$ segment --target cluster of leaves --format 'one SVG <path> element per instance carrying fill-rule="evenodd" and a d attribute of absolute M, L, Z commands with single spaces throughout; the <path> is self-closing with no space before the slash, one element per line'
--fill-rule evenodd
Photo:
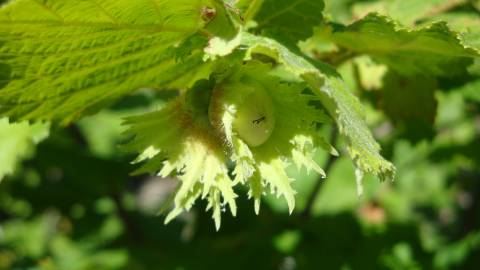
<path fill-rule="evenodd" d="M 364 123 L 361 106 L 335 71 L 321 62 L 309 61 L 296 45 L 301 40 L 311 36 L 314 27 L 322 22 L 322 1 L 277 2 L 261 1 L 229 3 L 217 0 L 181 1 L 138 1 L 134 2 L 108 1 L 100 3 L 81 1 L 43 1 L 17 0 L 7 4 L 0 10 L 0 34 L 4 84 L 0 94 L 0 113 L 14 121 L 31 120 L 51 121 L 66 125 L 87 114 L 91 114 L 140 88 L 165 89 L 180 89 L 179 100 L 185 100 L 194 91 L 210 92 L 206 89 L 195 90 L 194 86 L 202 79 L 212 80 L 215 87 L 238 83 L 230 77 L 242 77 L 231 73 L 247 62 L 254 63 L 259 56 L 271 65 L 264 72 L 282 70 L 283 74 L 272 75 L 272 79 L 263 81 L 262 86 L 272 90 L 280 83 L 290 83 L 283 92 L 268 91 L 277 107 L 275 131 L 269 144 L 270 151 L 257 150 L 263 157 L 229 134 L 235 134 L 232 120 L 225 120 L 229 113 L 232 119 L 239 116 L 227 110 L 222 117 L 223 137 L 207 133 L 213 123 L 205 123 L 195 114 L 213 106 L 198 101 L 199 97 L 193 95 L 194 102 L 174 102 L 157 113 L 128 119 L 129 132 L 136 137 L 129 148 L 142 154 L 138 160 L 151 159 L 153 163 L 146 164 L 150 171 L 160 171 L 160 175 L 180 174 L 182 185 L 178 188 L 171 218 L 188 209 L 198 197 L 207 198 L 218 228 L 220 221 L 220 210 L 223 202 L 228 202 L 234 215 L 235 210 L 233 185 L 250 182 L 250 193 L 255 199 L 257 213 L 264 186 L 271 185 L 272 191 L 286 198 L 290 208 L 293 209 L 293 190 L 290 185 L 291 180 L 283 171 L 287 167 L 286 158 L 292 157 L 297 164 L 321 171 L 309 157 L 317 146 L 310 130 L 315 121 L 324 121 L 321 111 L 304 125 L 289 121 L 288 115 L 301 115 L 309 109 L 308 100 L 290 106 L 298 111 L 279 112 L 284 105 L 277 97 L 290 91 L 293 97 L 305 88 L 312 92 L 335 121 L 348 142 L 348 150 L 358 169 L 357 177 L 359 182 L 365 172 L 374 173 L 382 179 L 393 179 L 394 167 L 380 156 L 378 146 Z M 235 182 L 229 178 L 226 164 L 229 159 L 237 162 Z M 166 128 L 181 132 L 164 135 L 156 135 Z M 293 21 L 300 23 L 305 31 L 299 31 Z M 463 56 L 473 53 L 465 49 Z M 232 151 L 232 155 L 224 157 L 224 153 Z M 286 148 L 274 155 L 277 148 Z M 205 168 L 201 167 L 205 161 L 210 165 Z M 231 91 L 243 91 L 239 86 Z M 297 89 L 297 93 L 291 92 L 288 88 Z"/>
<path fill-rule="evenodd" d="M 0 187 L 0 269 L 149 269 L 161 262 L 160 268 L 214 269 L 219 268 L 246 269 L 256 262 L 255 268 L 318 269 L 319 265 L 329 269 L 432 269 L 471 268 L 478 264 L 480 188 L 478 181 L 480 173 L 478 106 L 480 102 L 479 19 L 480 2 L 456 0 L 400 1 L 306 0 L 302 1 L 256 0 L 223 1 L 211 0 L 148 0 L 130 1 L 14 0 L 0 8 L 0 111 L 3 118 L 0 122 L 0 178 L 7 176 Z M 243 106 L 256 108 L 270 102 L 274 109 L 266 114 L 276 125 L 265 143 L 255 147 L 235 125 Z M 204 226 L 205 215 L 192 204 L 197 198 L 205 198 L 218 226 L 226 203 L 233 214 L 240 211 L 242 219 L 224 218 L 222 232 L 214 234 L 210 226 Z M 379 147 L 367 127 L 367 123 L 397 169 L 397 182 L 365 181 L 364 195 L 358 200 L 353 178 L 361 179 L 366 171 L 386 180 L 392 178 L 394 167 L 380 156 Z M 173 226 L 159 227 L 154 213 L 169 202 L 174 206 L 168 218 L 179 217 Z M 247 211 L 249 202 L 236 194 L 244 186 L 258 211 L 261 199 L 264 205 L 259 218 Z M 326 160 L 327 181 L 322 184 L 318 198 L 310 200 L 310 193 L 325 172 L 316 164 Z M 136 176 L 128 176 L 137 166 L 128 164 L 133 157 L 123 151 L 139 153 Z M 332 123 L 336 124 L 341 136 L 327 144 Z M 334 148 L 347 149 L 350 159 L 342 154 L 336 161 L 330 157 L 337 154 Z M 145 176 L 144 171 L 177 178 L 156 179 Z M 286 165 L 289 161 L 313 171 L 309 174 Z M 267 190 L 285 198 L 287 205 L 275 199 Z M 131 139 L 122 149 L 117 147 L 127 136 Z M 262 91 L 268 98 L 251 96 Z M 295 204 L 297 212 L 289 216 Z M 41 143 L 33 156 L 35 144 Z M 361 106 L 354 93 L 364 102 Z"/>
<path fill-rule="evenodd" d="M 437 23 L 418 29 L 408 29 L 381 15 L 372 14 L 346 27 L 330 24 L 322 17 L 323 1 L 251 1 L 225 2 L 218 0 L 174 1 L 107 1 L 101 2 L 52 0 L 48 1 L 17 0 L 4 5 L 0 12 L 0 46 L 3 85 L 0 94 L 0 113 L 14 121 L 49 121 L 66 125 L 85 115 L 92 114 L 141 88 L 164 89 L 179 89 L 179 98 L 158 112 L 131 118 L 126 123 L 130 126 L 128 132 L 135 137 L 127 148 L 141 154 L 137 161 L 150 160 L 141 171 L 159 172 L 164 177 L 177 173 L 182 183 L 176 192 L 173 209 L 167 221 L 190 208 L 199 197 L 208 199 L 218 229 L 222 205 L 227 202 L 234 215 L 236 211 L 234 186 L 238 183 L 248 184 L 258 212 L 261 194 L 267 185 L 278 195 L 284 196 L 292 211 L 294 204 L 292 181 L 284 172 L 289 158 L 308 169 L 322 170 L 310 159 L 316 147 L 323 146 L 328 151 L 332 148 L 321 138 L 317 140 L 311 127 L 326 120 L 321 109 L 313 116 L 299 123 L 292 122 L 288 115 L 309 115 L 308 99 L 291 105 L 292 111 L 276 97 L 281 96 L 287 101 L 307 88 L 318 100 L 320 105 L 334 120 L 347 142 L 347 149 L 357 168 L 356 178 L 359 185 L 365 173 L 373 173 L 381 179 L 393 179 L 395 168 L 379 154 L 380 148 L 366 126 L 361 105 L 335 70 L 324 63 L 323 53 L 314 48 L 324 42 L 311 42 L 301 48 L 298 43 L 311 37 L 329 41 L 340 50 L 327 55 L 335 58 L 337 53 L 368 54 L 376 61 L 386 65 L 399 76 L 439 76 L 463 74 L 478 54 L 477 50 L 466 45 L 462 38 L 443 23 Z M 216 95 L 211 88 L 225 88 L 238 92 L 252 84 L 241 80 L 256 81 L 261 73 L 272 73 L 271 78 L 260 83 L 266 89 L 279 89 L 278 85 L 288 83 L 284 90 L 268 91 L 276 106 L 274 135 L 264 147 L 257 149 L 248 146 L 234 123 L 239 100 L 248 98 L 237 95 L 232 101 L 213 101 Z M 391 115 L 398 115 L 399 121 L 421 118 L 414 114 L 404 115 L 385 100 Z M 268 66 L 255 75 L 245 63 L 265 62 Z M 218 114 L 217 134 L 210 132 L 215 124 L 207 114 Z M 234 180 L 229 175 L 228 161 L 235 161 Z M 202 79 L 212 81 L 211 85 L 197 85 Z M 312 29 L 323 24 L 317 38 Z M 425 91 L 430 85 L 411 83 Z M 426 92 L 425 99 L 433 97 Z M 394 84 L 401 79 L 392 78 Z M 206 94 L 206 102 L 201 101 Z"/>
<path fill-rule="evenodd" d="M 318 63 L 318 68 L 282 45 L 293 46 L 302 38 L 308 38 L 309 33 L 294 32 L 298 25 L 289 24 L 294 20 L 301 21 L 305 30 L 321 23 L 321 7 L 308 3 L 249 3 L 245 12 L 258 24 L 253 29 L 262 35 L 253 35 L 244 30 L 249 21 L 230 11 L 225 3 L 215 1 L 179 2 L 164 2 L 146 1 L 133 4 L 50 1 L 43 2 L 15 1 L 2 8 L 2 53 L 7 71 L 1 98 L 3 115 L 20 120 L 51 120 L 66 124 L 86 113 L 94 112 L 124 95 L 141 87 L 164 88 L 187 88 L 202 78 L 213 78 L 219 84 L 216 74 L 234 69 L 235 65 L 225 67 L 220 62 L 235 54 L 234 63 L 252 59 L 252 54 L 260 54 L 271 58 L 298 80 L 302 80 L 320 99 L 350 143 L 349 150 L 361 173 L 373 172 L 384 178 L 392 178 L 393 168 L 379 156 L 376 144 L 363 123 L 360 107 L 333 70 Z M 443 24 L 437 24 L 412 32 L 400 28 L 384 17 L 372 15 L 344 29 L 334 30 L 329 38 L 340 47 L 359 53 L 371 51 L 372 41 L 376 40 L 374 48 L 382 53 L 375 58 L 398 71 L 410 74 L 423 73 L 438 75 L 463 72 L 477 51 L 465 46 L 460 39 Z M 188 208 L 195 199 L 195 182 L 205 186 L 203 196 L 209 195 L 211 207 L 216 207 L 215 215 L 218 223 L 219 193 L 210 193 L 208 186 L 213 185 L 226 201 L 233 201 L 231 185 L 216 179 L 218 174 L 207 175 L 185 166 L 200 166 L 210 151 L 206 146 L 198 158 L 193 154 L 178 152 L 187 159 L 175 164 L 173 151 L 166 151 L 172 165 L 164 164 L 162 175 L 185 171 L 184 183 L 177 195 L 175 213 Z M 135 118 L 129 122 L 137 137 L 142 137 L 142 144 L 136 144 L 137 150 L 151 152 L 156 140 L 154 135 L 164 127 L 177 125 L 188 133 L 203 133 L 183 123 L 185 117 L 166 107 L 159 115 Z M 180 103 L 172 106 L 187 111 L 196 106 L 205 108 L 209 104 Z M 225 167 L 221 158 L 211 164 L 213 168 Z M 161 122 L 162 113 L 173 117 L 173 121 Z M 223 168 L 219 173 L 221 180 L 227 178 L 227 169 Z M 144 127 L 149 118 L 159 118 L 158 122 Z M 293 190 L 279 192 L 292 200 Z M 244 53 L 238 57 L 235 53 L 236 48 L 241 48 Z M 201 141 L 200 134 L 192 139 L 193 144 Z M 175 146 L 189 140 L 179 140 Z M 150 159 L 158 154 L 147 154 Z M 82 12 L 88 15 L 78 18 Z M 165 141 L 179 136 L 175 134 Z M 194 146 L 186 142 L 188 149 Z M 262 36 L 270 36 L 277 41 Z M 459 68 L 452 71 L 450 67 Z"/>

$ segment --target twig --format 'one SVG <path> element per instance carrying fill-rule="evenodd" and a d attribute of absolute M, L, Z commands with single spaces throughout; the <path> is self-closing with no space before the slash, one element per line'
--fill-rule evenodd
<path fill-rule="evenodd" d="M 313 206 L 316 199 L 321 189 L 323 182 L 324 184 L 324 179 L 321 177 L 319 177 L 316 182 L 311 194 L 310 195 L 307 201 L 307 203 L 301 215 L 304 219 L 310 217 Z M 331 170 L 332 166 L 337 159 L 337 157 L 333 155 L 329 155 L 328 159 L 325 164 L 324 166 L 324 170 L 327 175 L 328 175 L 329 171 Z M 330 144 L 335 147 L 337 141 L 338 133 L 336 127 L 332 127 L 331 137 L 330 140 Z"/>

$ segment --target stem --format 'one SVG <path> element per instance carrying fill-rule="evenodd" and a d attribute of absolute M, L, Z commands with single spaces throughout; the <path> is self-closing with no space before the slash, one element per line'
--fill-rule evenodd
<path fill-rule="evenodd" d="M 310 217 L 314 202 L 315 202 L 318 195 L 325 180 L 321 177 L 319 177 L 316 182 L 308 199 L 307 202 L 306 206 L 301 215 L 302 217 L 306 218 Z M 329 155 L 329 156 L 324 166 L 324 170 L 327 175 L 331 169 L 334 163 L 337 159 L 337 157 L 333 155 Z M 330 143 L 334 148 L 337 141 L 338 136 L 338 132 L 335 126 L 332 127 L 332 128 L 330 140 Z"/>

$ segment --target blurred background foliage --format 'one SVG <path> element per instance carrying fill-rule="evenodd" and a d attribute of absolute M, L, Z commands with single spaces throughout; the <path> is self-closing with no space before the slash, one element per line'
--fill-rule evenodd
<path fill-rule="evenodd" d="M 284 202 L 273 197 L 265 197 L 259 217 L 253 213 L 253 202 L 239 198 L 239 212 L 236 219 L 226 214 L 220 231 L 216 232 L 204 205 L 197 205 L 194 210 L 166 226 L 157 211 L 177 184 L 173 179 L 160 179 L 147 175 L 129 176 L 134 167 L 128 162 L 134 159 L 118 147 L 122 142 L 122 117 L 159 107 L 176 93 L 143 90 L 111 108 L 63 129 L 40 124 L 31 126 L 24 124 L 8 125 L 6 119 L 0 120 L 0 178 L 5 176 L 0 185 L 0 269 L 57 269 L 64 270 L 103 269 L 449 269 L 479 269 L 480 258 L 480 62 L 474 63 L 468 73 L 446 78 L 414 77 L 399 74 L 368 56 L 354 55 L 328 59 L 329 53 L 338 49 L 321 38 L 327 29 L 319 26 L 314 37 L 304 43 L 302 47 L 313 56 L 337 66 L 344 77 L 365 105 L 368 123 L 382 146 L 384 155 L 395 164 L 398 170 L 396 182 L 380 183 L 372 177 L 365 179 L 363 196 L 357 197 L 353 167 L 348 158 L 329 159 L 324 153 L 318 152 L 318 162 L 328 168 L 328 179 L 319 181 L 319 176 L 291 169 L 290 173 L 296 180 L 297 208 L 291 216 Z M 470 45 L 480 47 L 480 1 L 454 0 L 397 0 L 375 1 L 327 0 L 325 13 L 330 21 L 348 24 L 371 12 L 386 14 L 409 26 L 423 25 L 442 20 L 461 33 Z M 343 149 L 341 140 L 337 140 L 334 132 L 325 127 L 321 132 L 331 136 L 338 149 Z"/>

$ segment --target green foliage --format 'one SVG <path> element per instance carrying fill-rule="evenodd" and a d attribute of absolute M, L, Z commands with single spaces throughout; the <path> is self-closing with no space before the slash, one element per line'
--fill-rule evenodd
<path fill-rule="evenodd" d="M 327 173 L 318 165 L 317 156 L 327 159 L 326 171 L 339 154 L 335 132 L 330 143 L 324 131 L 335 125 L 339 132 L 340 145 L 345 148 L 356 169 L 347 178 L 356 178 L 358 193 L 362 192 L 362 179 L 372 174 L 381 180 L 394 180 L 396 167 L 380 154 L 381 148 L 376 136 L 387 146 L 385 153 L 401 165 L 397 155 L 401 151 L 416 153 L 416 147 L 388 141 L 393 138 L 416 142 L 427 139 L 438 144 L 424 154 L 425 160 L 450 142 L 472 144 L 476 128 L 467 124 L 451 137 L 438 135 L 449 120 L 441 114 L 439 90 L 453 90 L 461 102 L 478 105 L 479 55 L 478 6 L 477 2 L 436 0 L 424 1 L 326 1 L 308 0 L 282 1 L 164 0 L 115 1 L 51 0 L 13 0 L 0 7 L 0 116 L 4 118 L 0 122 L 0 178 L 12 174 L 19 161 L 30 156 L 35 145 L 47 137 L 49 125 L 41 121 L 51 121 L 56 135 L 58 126 L 67 126 L 79 144 L 88 144 L 93 155 L 114 161 L 128 159 L 122 151 L 136 154 L 136 175 L 153 174 L 164 178 L 175 177 L 178 183 L 163 207 L 169 209 L 166 222 L 193 210 L 197 200 L 204 199 L 219 230 L 222 213 L 227 206 L 234 217 L 239 210 L 240 192 L 245 191 L 254 202 L 255 213 L 259 214 L 262 197 L 269 201 L 268 193 L 284 199 L 291 215 L 298 198 L 296 184 L 300 168 L 325 178 Z M 410 246 L 399 243 L 382 259 L 385 265 L 416 268 L 419 264 L 413 260 Z M 133 110 L 96 113 L 133 101 L 136 95 L 148 100 Z M 288 233 L 275 242 L 299 243 L 298 233 Z M 71 257 L 88 257 L 89 249 L 71 247 Z M 116 149 L 121 129 L 126 129 L 123 138 L 129 141 L 120 149 Z M 42 257 L 41 247 L 29 247 L 28 256 Z M 14 237 L 4 243 L 25 242 L 19 233 L 12 229 Z M 68 242 L 62 234 L 57 244 L 68 250 Z M 450 172 L 446 169 L 440 175 L 420 174 L 444 179 Z M 387 205 L 399 203 L 393 199 L 378 199 Z M 282 252 L 292 252 L 283 244 L 276 244 Z M 427 162 L 418 171 L 437 167 Z M 96 131 L 104 115 L 103 133 Z M 23 227 L 28 231 L 40 227 L 34 224 Z M 78 120 L 94 113 L 98 118 Z M 121 265 L 123 256 L 118 253 L 116 264 Z M 450 264 L 439 259 L 439 268 Z M 52 141 L 69 145 L 60 139 L 53 137 Z M 289 163 L 296 165 L 298 171 L 293 173 Z M 368 127 L 377 125 L 373 135 Z M 468 164 L 472 167 L 478 163 L 472 159 Z M 463 115 L 478 112 L 472 108 Z M 123 128 L 118 123 L 126 116 Z M 163 95 L 173 90 L 173 96 Z M 452 116 L 446 108 L 443 114 Z M 305 211 L 309 214 L 310 200 Z M 92 266 L 87 263 L 78 269 Z"/>
<path fill-rule="evenodd" d="M 251 269 L 474 269 L 479 266 L 480 188 L 480 110 L 480 32 L 479 1 L 449 0 L 369 0 L 282 1 L 272 0 L 141 0 L 137 1 L 49 0 L 11 0 L 0 8 L 0 226 L 0 269 Z M 160 226 L 164 211 L 169 226 Z M 393 179 L 397 181 L 375 182 L 373 178 Z M 212 216 L 216 227 L 208 224 Z"/>
<path fill-rule="evenodd" d="M 441 76 L 451 76 L 465 73 L 468 66 L 472 64 L 472 58 L 480 56 L 478 51 L 466 45 L 458 34 L 451 31 L 445 23 L 436 23 L 420 29 L 410 29 L 402 27 L 387 17 L 372 14 L 344 28 L 334 30 L 331 39 L 340 46 L 359 54 L 368 54 L 378 61 L 387 65 L 399 73 L 406 75 L 416 75 L 414 74 Z"/>
<path fill-rule="evenodd" d="M 4 115 L 17 119 L 53 120 L 62 124 L 66 124 L 84 115 L 93 113 L 141 87 L 185 89 L 192 86 L 200 79 L 210 77 L 217 86 L 228 78 L 228 73 L 243 61 L 251 61 L 252 54 L 262 54 L 276 61 L 318 96 L 321 103 L 336 121 L 349 143 L 348 149 L 358 168 L 357 181 L 366 172 L 374 173 L 382 179 L 393 179 L 394 167 L 380 156 L 379 147 L 364 124 L 359 102 L 350 94 L 336 72 L 320 63 L 317 68 L 275 41 L 246 32 L 240 24 L 243 17 L 230 11 L 231 7 L 223 5 L 216 1 L 176 2 L 165 1 L 121 2 L 76 2 L 56 1 L 36 2 L 20 0 L 5 5 L 0 12 L 3 23 L 0 29 L 2 44 L 1 51 L 8 81 L 0 93 L 1 109 Z M 231 211 L 235 214 L 234 194 L 226 163 L 230 160 L 241 161 L 235 173 L 243 176 L 236 182 L 252 182 L 250 193 L 254 197 L 257 213 L 263 186 L 269 185 L 272 190 L 285 197 L 292 212 L 294 191 L 290 186 L 291 179 L 283 171 L 288 156 L 297 164 L 322 171 L 309 157 L 316 147 L 328 145 L 323 139 L 315 140 L 309 130 L 316 119 L 322 119 L 321 114 L 306 121 L 307 125 L 297 124 L 288 130 L 275 132 L 267 144 L 272 149 L 255 154 L 242 145 L 245 137 L 234 138 L 231 134 L 241 130 L 233 130 L 236 114 L 225 114 L 221 124 L 227 128 L 217 134 L 209 134 L 209 118 L 198 113 L 211 106 L 207 102 L 199 103 L 196 96 L 190 97 L 182 90 L 179 99 L 158 112 L 130 119 L 127 123 L 133 127 L 130 132 L 137 137 L 129 149 L 143 154 L 138 160 L 153 159 L 147 166 L 150 171 L 159 171 L 162 177 L 179 172 L 182 183 L 174 201 L 175 207 L 167 221 L 184 210 L 189 210 L 197 197 L 207 198 L 218 228 L 220 223 L 221 197 L 230 204 Z M 289 45 L 311 36 L 312 27 L 321 22 L 322 2 L 265 2 L 261 6 L 254 2 L 247 5 L 258 28 L 263 34 L 275 36 Z M 309 105 L 305 102 L 291 107 L 306 108 L 295 112 L 279 111 L 285 105 L 280 103 L 270 110 L 276 111 L 274 130 L 279 130 L 286 123 L 295 124 L 287 117 L 305 113 Z M 157 136 L 158 130 L 167 126 L 171 127 L 165 137 Z M 240 46 L 248 46 L 243 57 L 238 57 Z M 305 27 L 306 32 L 297 31 L 293 21 Z M 202 167 L 203 160 L 212 158 L 208 167 Z M 229 54 L 231 63 L 226 66 L 222 62 Z M 233 156 L 225 157 L 222 151 L 233 151 Z M 274 33 L 280 24 L 287 28 Z M 236 100 L 227 106 L 239 107 Z M 223 149 L 223 139 L 231 149 Z M 282 94 L 269 91 L 273 98 Z M 276 153 L 284 144 L 287 150 Z M 294 146 L 294 152 L 289 147 L 291 142 Z"/>

